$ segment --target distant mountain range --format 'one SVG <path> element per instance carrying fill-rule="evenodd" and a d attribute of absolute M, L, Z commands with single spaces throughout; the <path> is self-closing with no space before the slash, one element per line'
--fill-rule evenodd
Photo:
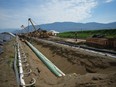
<path fill-rule="evenodd" d="M 93 22 L 85 23 L 81 23 L 67 22 L 54 22 L 56 23 L 46 24 L 38 25 L 35 27 L 40 27 L 44 29 L 51 30 L 55 30 L 60 32 L 69 31 L 74 31 L 87 30 L 91 30 L 106 29 L 116 29 L 116 22 L 108 23 L 106 24 Z"/>
<path fill-rule="evenodd" d="M 89 30 L 93 30 L 108 29 L 116 29 L 116 22 L 108 23 L 107 24 L 101 23 L 92 22 L 86 23 L 82 23 L 68 22 L 54 22 L 56 23 L 43 24 L 39 25 L 35 25 L 36 29 L 40 29 L 38 28 L 44 29 L 49 31 L 50 30 L 55 30 L 61 32 L 70 31 L 74 31 Z M 32 26 L 30 24 L 29 29 L 29 31 L 28 28 L 25 29 L 27 30 L 19 30 L 21 31 L 17 30 L 19 31 L 16 30 L 15 32 L 27 32 L 28 31 L 30 32 L 34 30 Z"/>
<path fill-rule="evenodd" d="M 20 30 L 18 29 L 10 29 L 6 28 L 8 29 L 0 29 L 0 33 L 5 32 L 12 32 Z"/>
<path fill-rule="evenodd" d="M 39 28 L 41 28 L 47 30 L 55 30 L 60 32 L 71 31 L 76 31 L 87 30 L 91 30 L 106 29 L 116 29 L 116 22 L 108 23 L 107 24 L 92 22 L 86 23 L 82 23 L 68 22 L 57 22 L 53 23 L 47 24 L 36 25 L 37 30 Z M 31 29 L 28 31 L 32 31 L 33 30 L 30 30 L 34 28 L 32 26 L 28 27 Z"/>

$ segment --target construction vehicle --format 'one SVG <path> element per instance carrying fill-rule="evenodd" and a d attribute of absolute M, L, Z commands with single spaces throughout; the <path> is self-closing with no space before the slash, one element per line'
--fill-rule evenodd
<path fill-rule="evenodd" d="M 49 36 L 47 31 L 40 28 L 38 29 L 37 30 L 33 23 L 30 17 L 28 20 L 32 25 L 34 29 L 34 31 L 29 33 L 30 36 L 33 37 L 44 38 L 48 38 Z"/>
<path fill-rule="evenodd" d="M 17 36 L 21 37 L 20 40 L 24 42 L 25 41 L 24 38 L 27 38 L 29 35 L 28 29 L 27 31 L 25 26 L 24 28 L 24 25 L 21 25 L 21 28 L 24 30 L 23 33 L 22 33 Z"/>

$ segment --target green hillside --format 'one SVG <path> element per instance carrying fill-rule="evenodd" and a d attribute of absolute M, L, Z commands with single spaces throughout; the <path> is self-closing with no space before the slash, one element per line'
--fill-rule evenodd
<path fill-rule="evenodd" d="M 68 38 L 86 38 L 91 37 L 91 36 L 96 34 L 99 35 L 105 35 L 106 38 L 116 38 L 116 29 L 105 29 L 103 30 L 95 30 L 81 31 L 74 31 L 59 33 L 58 35 L 59 37 Z"/>

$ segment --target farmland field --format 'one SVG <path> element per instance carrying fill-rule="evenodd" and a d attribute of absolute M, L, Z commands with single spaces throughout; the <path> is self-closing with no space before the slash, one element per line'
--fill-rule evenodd
<path fill-rule="evenodd" d="M 103 35 L 107 38 L 116 38 L 116 29 L 106 29 L 102 30 L 95 30 L 81 31 L 74 31 L 59 33 L 58 35 L 59 37 L 68 38 L 83 38 L 84 39 L 92 36 L 93 35 L 97 34 L 98 35 Z"/>

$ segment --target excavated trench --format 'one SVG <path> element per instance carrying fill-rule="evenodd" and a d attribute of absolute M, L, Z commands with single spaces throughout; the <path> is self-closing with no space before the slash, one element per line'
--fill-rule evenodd
<path fill-rule="evenodd" d="M 114 66 L 115 67 L 116 65 L 116 63 L 115 65 L 116 61 L 113 62 L 111 59 L 106 58 L 94 55 L 93 56 L 85 53 L 86 52 L 81 52 L 77 50 L 71 49 L 73 48 L 69 48 L 62 46 L 60 46 L 56 44 L 51 44 L 46 42 L 42 42 L 37 40 L 38 41 L 34 41 L 32 44 L 41 52 L 51 61 L 60 69 L 66 74 L 76 73 L 79 74 L 94 73 L 102 73 L 98 71 L 104 70 L 108 68 L 110 68 L 110 66 Z"/>

